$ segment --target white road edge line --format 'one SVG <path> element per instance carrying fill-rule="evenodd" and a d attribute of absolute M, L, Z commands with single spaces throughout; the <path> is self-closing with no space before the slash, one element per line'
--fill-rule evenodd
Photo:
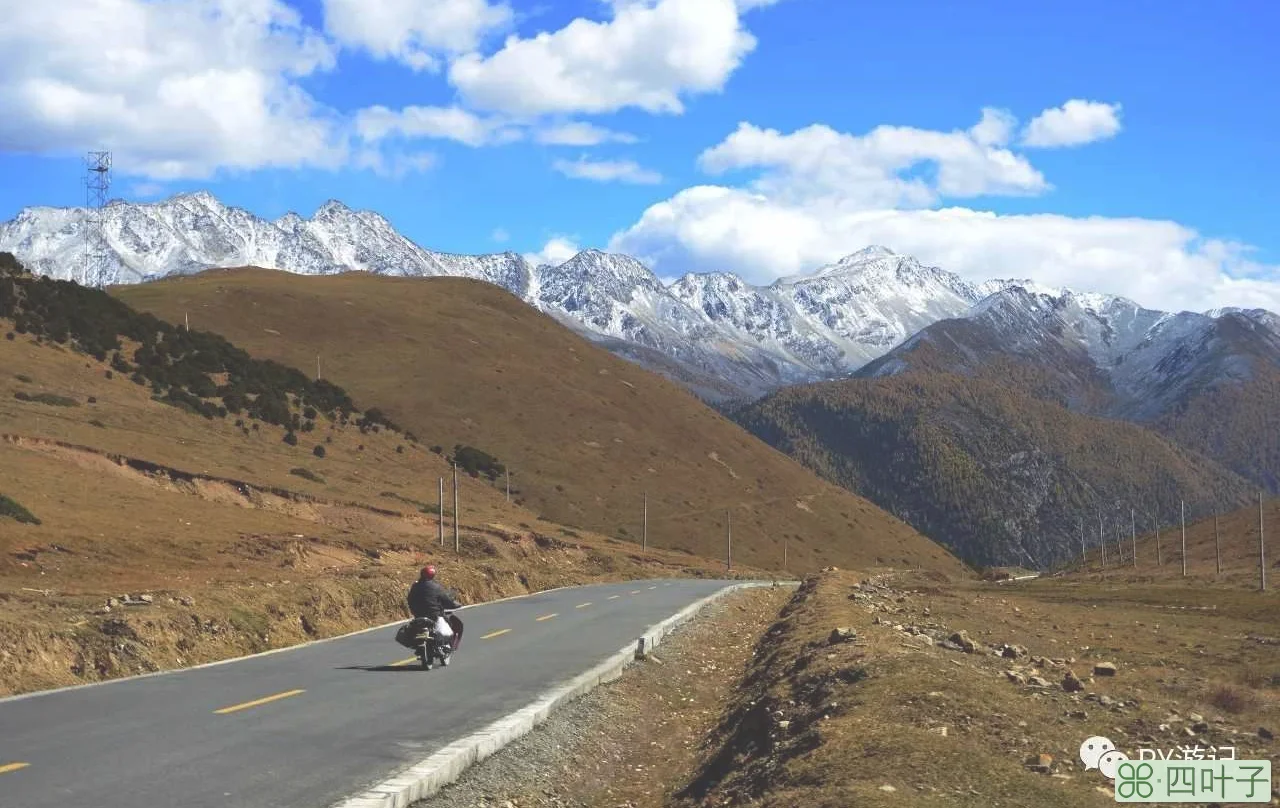
<path fill-rule="evenodd" d="M 638 638 L 590 670 L 548 691 L 531 704 L 492 723 L 480 731 L 447 745 L 429 757 L 360 794 L 334 804 L 329 808 L 408 808 L 414 803 L 432 796 L 461 777 L 468 768 L 489 758 L 542 723 L 563 704 L 589 692 L 598 686 L 618 678 L 635 659 L 638 641 L 643 638 L 645 651 L 655 648 L 666 635 L 718 599 L 741 589 L 776 586 L 799 587 L 798 581 L 757 581 L 728 585 L 686 607 L 674 615 L 649 628 Z"/>
<path fill-rule="evenodd" d="M 354 631 L 344 634 L 242 656 L 186 667 L 116 678 L 102 681 L 0 697 L 0 704 L 89 688 L 114 685 L 137 680 L 176 674 L 240 662 L 267 656 L 299 650 L 313 646 L 345 639 L 363 634 L 386 629 L 403 623 L 409 618 L 405 617 L 392 622 Z M 548 594 L 569 589 L 635 584 L 630 580 L 619 582 L 602 582 L 593 584 L 564 586 L 462 606 L 461 610 L 496 604 Z"/>

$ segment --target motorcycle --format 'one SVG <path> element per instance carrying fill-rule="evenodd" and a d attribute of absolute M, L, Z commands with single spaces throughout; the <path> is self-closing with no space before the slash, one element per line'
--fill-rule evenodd
<path fill-rule="evenodd" d="M 432 623 L 424 618 L 414 618 L 399 631 L 396 639 L 403 645 L 412 648 L 420 661 L 424 670 L 432 670 L 437 659 L 442 666 L 448 666 L 450 658 L 461 642 L 463 631 L 462 621 L 451 611 L 445 611 L 444 618 L 454 633 L 451 638 L 443 639 L 438 636 Z"/>

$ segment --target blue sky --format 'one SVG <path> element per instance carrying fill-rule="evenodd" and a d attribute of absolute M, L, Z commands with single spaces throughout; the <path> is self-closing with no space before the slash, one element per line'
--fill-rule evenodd
<path fill-rule="evenodd" d="M 307 216 L 329 197 L 380 212 L 422 246 L 453 252 L 516 251 L 560 259 L 585 246 L 628 251 L 668 278 L 686 271 L 731 269 L 758 283 L 806 270 L 875 242 L 978 279 L 1013 276 L 1132 296 L 1143 304 L 1193 308 L 1232 304 L 1280 307 L 1280 156 L 1280 58 L 1269 53 L 1280 32 L 1280 9 L 1268 2 L 1090 2 L 1021 4 L 828 0 L 511 0 L 70 0 L 52 5 L 0 0 L 9 25 L 0 34 L 0 72 L 16 77 L 0 90 L 0 221 L 29 205 L 81 205 L 81 153 L 101 143 L 117 155 L 114 195 L 139 202 L 204 187 L 223 200 L 272 219 L 292 209 Z"/>

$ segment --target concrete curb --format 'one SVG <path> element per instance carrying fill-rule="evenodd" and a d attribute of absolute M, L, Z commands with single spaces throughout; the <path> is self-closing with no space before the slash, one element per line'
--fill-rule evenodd
<path fill-rule="evenodd" d="M 446 786 L 456 781 L 468 768 L 485 760 L 541 724 L 560 706 L 589 692 L 598 686 L 617 679 L 636 658 L 637 643 L 642 640 L 645 653 L 659 645 L 663 638 L 711 604 L 729 594 L 743 589 L 776 586 L 797 587 L 798 581 L 758 581 L 728 585 L 686 607 L 672 616 L 649 628 L 639 637 L 590 670 L 550 690 L 529 705 L 494 722 L 480 731 L 446 746 L 425 759 L 361 794 L 334 804 L 331 808 L 407 808 L 417 801 L 433 796 Z"/>

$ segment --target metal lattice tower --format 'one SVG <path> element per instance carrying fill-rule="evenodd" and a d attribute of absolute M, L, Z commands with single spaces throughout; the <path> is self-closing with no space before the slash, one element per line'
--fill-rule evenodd
<path fill-rule="evenodd" d="M 101 267 L 107 256 L 108 251 L 103 230 L 104 212 L 110 187 L 111 153 L 106 151 L 89 151 L 86 157 L 86 171 L 84 180 L 86 189 L 85 242 L 85 272 L 84 277 L 87 284 L 94 275 L 94 269 Z"/>

